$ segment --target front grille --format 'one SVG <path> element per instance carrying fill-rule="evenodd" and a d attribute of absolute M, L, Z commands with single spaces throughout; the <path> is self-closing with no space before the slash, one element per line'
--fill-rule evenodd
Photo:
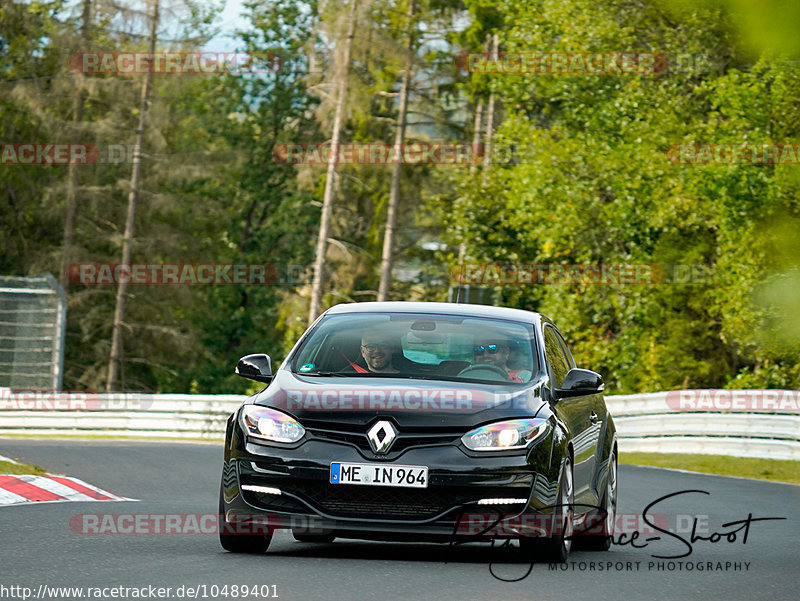
<path fill-rule="evenodd" d="M 464 431 L 460 431 L 456 434 L 450 434 L 438 432 L 434 434 L 404 433 L 400 432 L 385 457 L 395 457 L 400 453 L 411 448 L 432 445 L 443 445 L 456 444 Z M 306 428 L 315 438 L 347 443 L 357 447 L 361 452 L 373 454 L 366 433 L 359 433 L 317 428 Z"/>
<path fill-rule="evenodd" d="M 348 485 L 332 485 L 322 482 L 292 482 L 292 492 L 306 499 L 325 512 L 336 516 L 394 519 L 423 519 L 437 515 L 457 502 L 450 491 L 441 487 L 421 489 L 405 489 L 394 487 L 388 487 Z"/>
<path fill-rule="evenodd" d="M 279 495 L 260 494 L 253 491 L 242 491 L 249 503 L 265 509 L 304 513 L 309 513 L 309 506 L 314 510 L 333 516 L 347 518 L 425 520 L 466 503 L 466 511 L 475 511 L 477 506 L 473 505 L 477 500 L 487 498 L 529 498 L 534 477 L 530 473 L 496 474 L 481 478 L 482 484 L 455 483 L 451 485 L 443 484 L 442 480 L 426 488 L 409 488 L 390 486 L 342 485 L 331 484 L 325 479 L 317 479 L 298 475 L 282 476 L 251 472 L 249 465 L 242 464 L 241 485 L 250 484 L 277 488 L 287 494 Z"/>
<path fill-rule="evenodd" d="M 376 519 L 401 519 L 418 520 L 429 519 L 463 503 L 470 503 L 482 498 L 490 497 L 529 496 L 530 487 L 517 487 L 435 486 L 423 489 L 375 486 L 345 485 L 332 485 L 325 482 L 302 480 L 293 480 L 290 485 L 286 484 L 284 489 L 307 501 L 313 506 L 328 514 L 342 517 Z M 520 492 L 511 494 L 512 489 Z"/>

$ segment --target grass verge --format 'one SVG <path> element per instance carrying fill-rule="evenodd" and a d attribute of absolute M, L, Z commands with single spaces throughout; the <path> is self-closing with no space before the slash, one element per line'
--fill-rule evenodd
<path fill-rule="evenodd" d="M 224 434 L 217 438 L 188 437 L 184 438 L 128 436 L 114 435 L 72 434 L 36 434 L 4 433 L 0 432 L 0 439 L 9 438 L 13 438 L 33 440 L 100 440 L 134 442 L 138 441 L 145 442 L 192 443 L 202 443 L 215 444 L 219 445 L 224 443 Z"/>
<path fill-rule="evenodd" d="M 0 474 L 23 475 L 46 475 L 46 471 L 39 466 L 17 463 L 12 463 L 4 461 L 0 461 Z"/>
<path fill-rule="evenodd" d="M 679 469 L 697 472 L 783 482 L 800 483 L 800 461 L 733 457 L 714 455 L 686 454 L 632 453 L 621 452 L 619 458 L 619 464 L 641 465 Z"/>

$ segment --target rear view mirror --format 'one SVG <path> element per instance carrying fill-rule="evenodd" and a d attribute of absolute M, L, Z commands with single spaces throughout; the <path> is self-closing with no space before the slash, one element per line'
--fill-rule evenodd
<path fill-rule="evenodd" d="M 268 383 L 272 381 L 271 360 L 267 354 L 252 354 L 242 357 L 239 361 L 235 369 L 235 373 L 242 377 L 261 382 Z"/>
<path fill-rule="evenodd" d="M 604 389 L 604 383 L 601 375 L 589 370 L 574 368 L 568 372 L 563 381 L 560 388 L 555 391 L 558 398 L 563 398 L 588 395 L 601 393 Z"/>
<path fill-rule="evenodd" d="M 444 343 L 446 339 L 445 335 L 439 333 L 427 331 L 409 331 L 406 337 L 406 341 L 411 344 L 427 344 L 432 345 Z"/>

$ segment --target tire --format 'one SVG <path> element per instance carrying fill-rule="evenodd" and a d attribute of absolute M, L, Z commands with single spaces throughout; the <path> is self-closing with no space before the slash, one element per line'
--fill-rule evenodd
<path fill-rule="evenodd" d="M 332 543 L 335 539 L 335 534 L 306 534 L 293 530 L 292 534 L 295 540 L 306 543 Z"/>
<path fill-rule="evenodd" d="M 581 549 L 597 551 L 606 551 L 610 549 L 614 532 L 617 503 L 617 492 L 618 484 L 616 451 L 612 450 L 609 459 L 606 485 L 601 504 L 605 512 L 605 518 L 595 526 L 590 529 L 593 533 L 580 536 Z"/>
<path fill-rule="evenodd" d="M 531 556 L 535 562 L 546 563 L 563 563 L 567 561 L 572 547 L 572 542 L 574 502 L 574 485 L 572 464 L 571 457 L 567 456 L 562 472 L 557 503 L 554 513 L 554 521 L 552 525 L 555 531 L 551 537 L 526 537 L 520 538 L 520 546 L 524 554 L 529 557 Z M 562 521 L 559 525 L 556 521 L 556 516 L 561 516 Z"/>
<path fill-rule="evenodd" d="M 219 503 L 219 537 L 221 546 L 227 551 L 233 553 L 262 554 L 266 552 L 272 540 L 272 534 L 259 535 L 241 534 L 228 534 L 223 532 L 226 525 L 225 519 L 224 502 L 221 488 Z"/>

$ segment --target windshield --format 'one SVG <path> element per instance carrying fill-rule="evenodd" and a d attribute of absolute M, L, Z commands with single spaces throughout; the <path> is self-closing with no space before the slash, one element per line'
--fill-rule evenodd
<path fill-rule="evenodd" d="M 540 371 L 532 325 L 490 318 L 402 313 L 328 315 L 318 324 L 294 355 L 291 367 L 293 372 L 312 376 L 393 377 L 500 383 L 512 385 L 531 381 Z"/>

